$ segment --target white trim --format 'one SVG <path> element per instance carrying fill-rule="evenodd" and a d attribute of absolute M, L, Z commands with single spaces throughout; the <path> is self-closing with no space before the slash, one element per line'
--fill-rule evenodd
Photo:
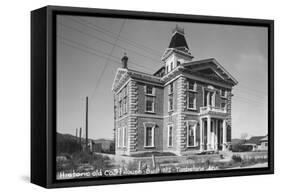
<path fill-rule="evenodd" d="M 122 133 L 123 137 L 122 141 L 123 139 L 122 143 L 122 147 L 125 148 L 127 147 L 127 142 L 125 141 L 127 141 L 125 137 L 128 137 L 127 132 L 127 128 L 125 127 L 122 128 L 122 132 L 123 134 Z M 124 144 L 126 143 L 126 145 Z"/>
<path fill-rule="evenodd" d="M 129 78 L 117 91 L 114 92 L 117 94 L 121 91 L 119 90 L 122 90 L 127 84 L 128 86 L 128 84 L 132 79 L 133 78 Z"/>
<path fill-rule="evenodd" d="M 174 94 L 175 89 L 174 85 L 176 85 L 174 83 L 176 82 L 171 82 L 168 87 L 168 95 L 170 95 Z M 171 92 L 171 85 L 173 88 L 173 92 Z"/>
<path fill-rule="evenodd" d="M 223 98 L 227 98 L 228 93 L 229 92 L 225 89 L 220 89 L 220 96 Z M 225 94 L 226 95 L 222 95 L 222 91 L 224 90 Z"/>
<path fill-rule="evenodd" d="M 160 87 L 164 87 L 164 85 L 160 83 L 156 83 L 153 81 L 149 82 L 151 81 L 147 81 L 140 79 L 133 77 L 135 78 L 129 78 L 132 80 L 136 82 L 137 82 L 149 85 L 153 85 L 155 88 L 155 86 Z"/>
<path fill-rule="evenodd" d="M 118 80 L 116 80 L 119 73 L 121 74 L 120 79 L 119 77 L 118 84 L 122 78 L 123 80 L 123 76 L 128 72 L 128 69 L 120 68 L 118 68 L 114 78 L 113 81 L 113 83 L 111 89 L 113 92 L 116 85 L 116 81 Z"/>
<path fill-rule="evenodd" d="M 220 68 L 231 80 L 232 78 L 232 80 L 235 84 L 235 86 L 238 82 L 224 67 L 220 64 L 219 63 L 215 58 L 208 58 L 210 59 L 206 59 L 195 61 L 191 61 L 193 62 L 186 63 L 186 66 L 188 66 L 202 64 L 206 63 L 211 62 L 217 66 L 217 68 Z"/>
<path fill-rule="evenodd" d="M 128 69 L 128 73 L 137 74 L 147 76 L 151 78 L 158 80 L 156 81 L 161 81 L 161 78 L 157 76 L 155 76 L 151 74 L 139 71 L 131 69 Z M 131 74 L 128 76 L 133 76 L 135 75 L 131 75 Z"/>
<path fill-rule="evenodd" d="M 174 96 L 172 95 L 168 95 L 168 112 L 173 112 L 174 110 Z M 170 98 L 172 98 L 172 108 L 170 108 Z"/>
<path fill-rule="evenodd" d="M 156 89 L 153 85 L 149 84 L 145 85 L 144 86 L 145 102 L 145 112 L 150 113 L 155 113 L 155 105 L 156 97 L 155 93 L 156 93 L 155 91 Z M 147 98 L 152 98 L 152 110 L 147 110 L 147 100 L 148 102 Z M 147 88 L 148 86 L 152 87 L 152 93 L 147 93 Z"/>
<path fill-rule="evenodd" d="M 150 113 L 155 113 L 155 103 L 156 99 L 155 101 L 155 96 L 146 95 L 145 98 L 145 112 Z M 152 110 L 150 111 L 151 110 L 147 110 L 147 100 L 148 102 L 147 98 L 149 97 L 152 98 L 153 103 L 152 104 Z"/>
<path fill-rule="evenodd" d="M 197 92 L 197 82 L 193 80 L 192 82 L 194 82 L 194 83 L 193 87 L 194 85 L 193 89 L 190 89 L 189 86 L 190 81 L 187 81 L 187 90 L 191 92 Z"/>
<path fill-rule="evenodd" d="M 190 110 L 197 110 L 197 98 L 196 93 L 188 93 L 187 96 L 187 109 Z M 193 94 L 194 96 L 193 106 L 194 105 L 193 107 L 189 107 L 189 102 L 190 98 L 189 100 L 189 94 Z"/>
<path fill-rule="evenodd" d="M 202 82 L 207 84 L 211 84 L 217 86 L 226 88 L 230 89 L 233 87 L 223 83 L 221 83 L 214 81 L 210 80 L 197 76 L 187 73 L 182 72 L 180 75 L 178 75 L 174 78 L 164 84 L 164 86 L 167 86 L 170 82 L 175 80 L 181 77 L 188 78 L 193 80 Z M 181 66 L 177 66 L 173 71 L 177 69 L 184 68 Z M 162 79 L 166 76 L 164 76 L 160 79 Z"/>
<path fill-rule="evenodd" d="M 155 87 L 151 84 L 147 84 L 145 85 L 144 86 L 144 94 L 148 96 L 155 96 Z M 147 92 L 147 86 L 151 86 L 152 88 L 152 94 L 148 93 Z"/>
<path fill-rule="evenodd" d="M 186 143 L 187 147 L 197 147 L 198 145 L 197 141 L 196 140 L 196 135 L 197 135 L 196 133 L 197 129 L 196 131 L 198 121 L 194 120 L 188 120 L 187 123 L 187 145 Z M 189 126 L 191 126 L 193 130 L 194 134 L 194 145 L 189 145 Z"/>
<path fill-rule="evenodd" d="M 155 137 L 154 139 L 155 132 L 154 132 L 156 124 L 153 122 L 145 122 L 143 123 L 144 127 L 144 148 L 154 148 L 154 141 Z M 152 145 L 146 145 L 147 139 L 146 140 L 147 136 L 147 133 L 146 135 L 147 131 L 147 127 L 151 127 L 152 131 L 152 139 L 151 141 Z M 152 126 L 147 126 L 147 125 L 151 125 Z"/>

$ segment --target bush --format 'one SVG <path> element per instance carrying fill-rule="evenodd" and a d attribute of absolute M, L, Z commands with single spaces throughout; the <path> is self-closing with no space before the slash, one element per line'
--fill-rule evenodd
<path fill-rule="evenodd" d="M 72 139 L 65 139 L 61 138 L 57 140 L 57 155 L 68 153 L 66 154 L 72 154 L 81 150 L 82 149 L 80 144 L 79 143 L 78 144 L 76 140 Z"/>
<path fill-rule="evenodd" d="M 237 155 L 233 155 L 232 158 L 233 161 L 236 162 L 240 162 L 238 163 L 242 162 L 242 160 L 241 156 Z"/>
<path fill-rule="evenodd" d="M 235 144 L 237 145 L 232 145 L 231 148 L 232 152 L 245 152 L 252 151 L 253 150 L 253 146 L 251 145 L 239 144 Z"/>

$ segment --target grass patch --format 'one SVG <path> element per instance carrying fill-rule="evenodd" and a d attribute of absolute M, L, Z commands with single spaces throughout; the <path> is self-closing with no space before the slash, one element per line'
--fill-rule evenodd
<path fill-rule="evenodd" d="M 72 154 L 68 157 L 71 157 L 65 161 L 57 161 L 57 172 L 62 172 L 60 171 L 69 172 L 73 171 L 81 172 L 90 170 L 103 169 L 110 168 L 111 166 L 109 157 L 105 156 L 98 155 L 93 153 L 84 152 L 80 151 L 82 152 L 76 152 Z"/>

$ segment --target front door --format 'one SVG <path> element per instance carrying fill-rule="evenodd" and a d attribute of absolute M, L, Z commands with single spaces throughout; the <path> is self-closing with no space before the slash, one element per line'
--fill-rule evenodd
<path fill-rule="evenodd" d="M 223 137 L 222 139 L 223 136 L 222 135 L 223 133 L 222 120 L 218 120 L 218 129 L 217 127 L 218 131 L 217 137 L 218 141 L 218 149 L 221 150 L 222 150 L 222 145 Z"/>
<path fill-rule="evenodd" d="M 204 131 L 203 136 L 203 142 L 204 146 L 203 146 L 205 151 L 206 149 L 207 151 L 207 136 L 208 138 L 207 133 L 207 120 L 204 120 L 203 123 L 204 123 L 203 126 L 203 133 Z"/>

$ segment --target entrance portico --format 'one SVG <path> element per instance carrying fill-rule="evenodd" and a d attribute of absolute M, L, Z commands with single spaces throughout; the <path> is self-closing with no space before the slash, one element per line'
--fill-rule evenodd
<path fill-rule="evenodd" d="M 226 122 L 226 118 L 223 116 L 218 116 L 210 114 L 206 114 L 206 115 L 200 117 L 200 151 L 213 151 L 226 150 L 227 142 Z"/>

